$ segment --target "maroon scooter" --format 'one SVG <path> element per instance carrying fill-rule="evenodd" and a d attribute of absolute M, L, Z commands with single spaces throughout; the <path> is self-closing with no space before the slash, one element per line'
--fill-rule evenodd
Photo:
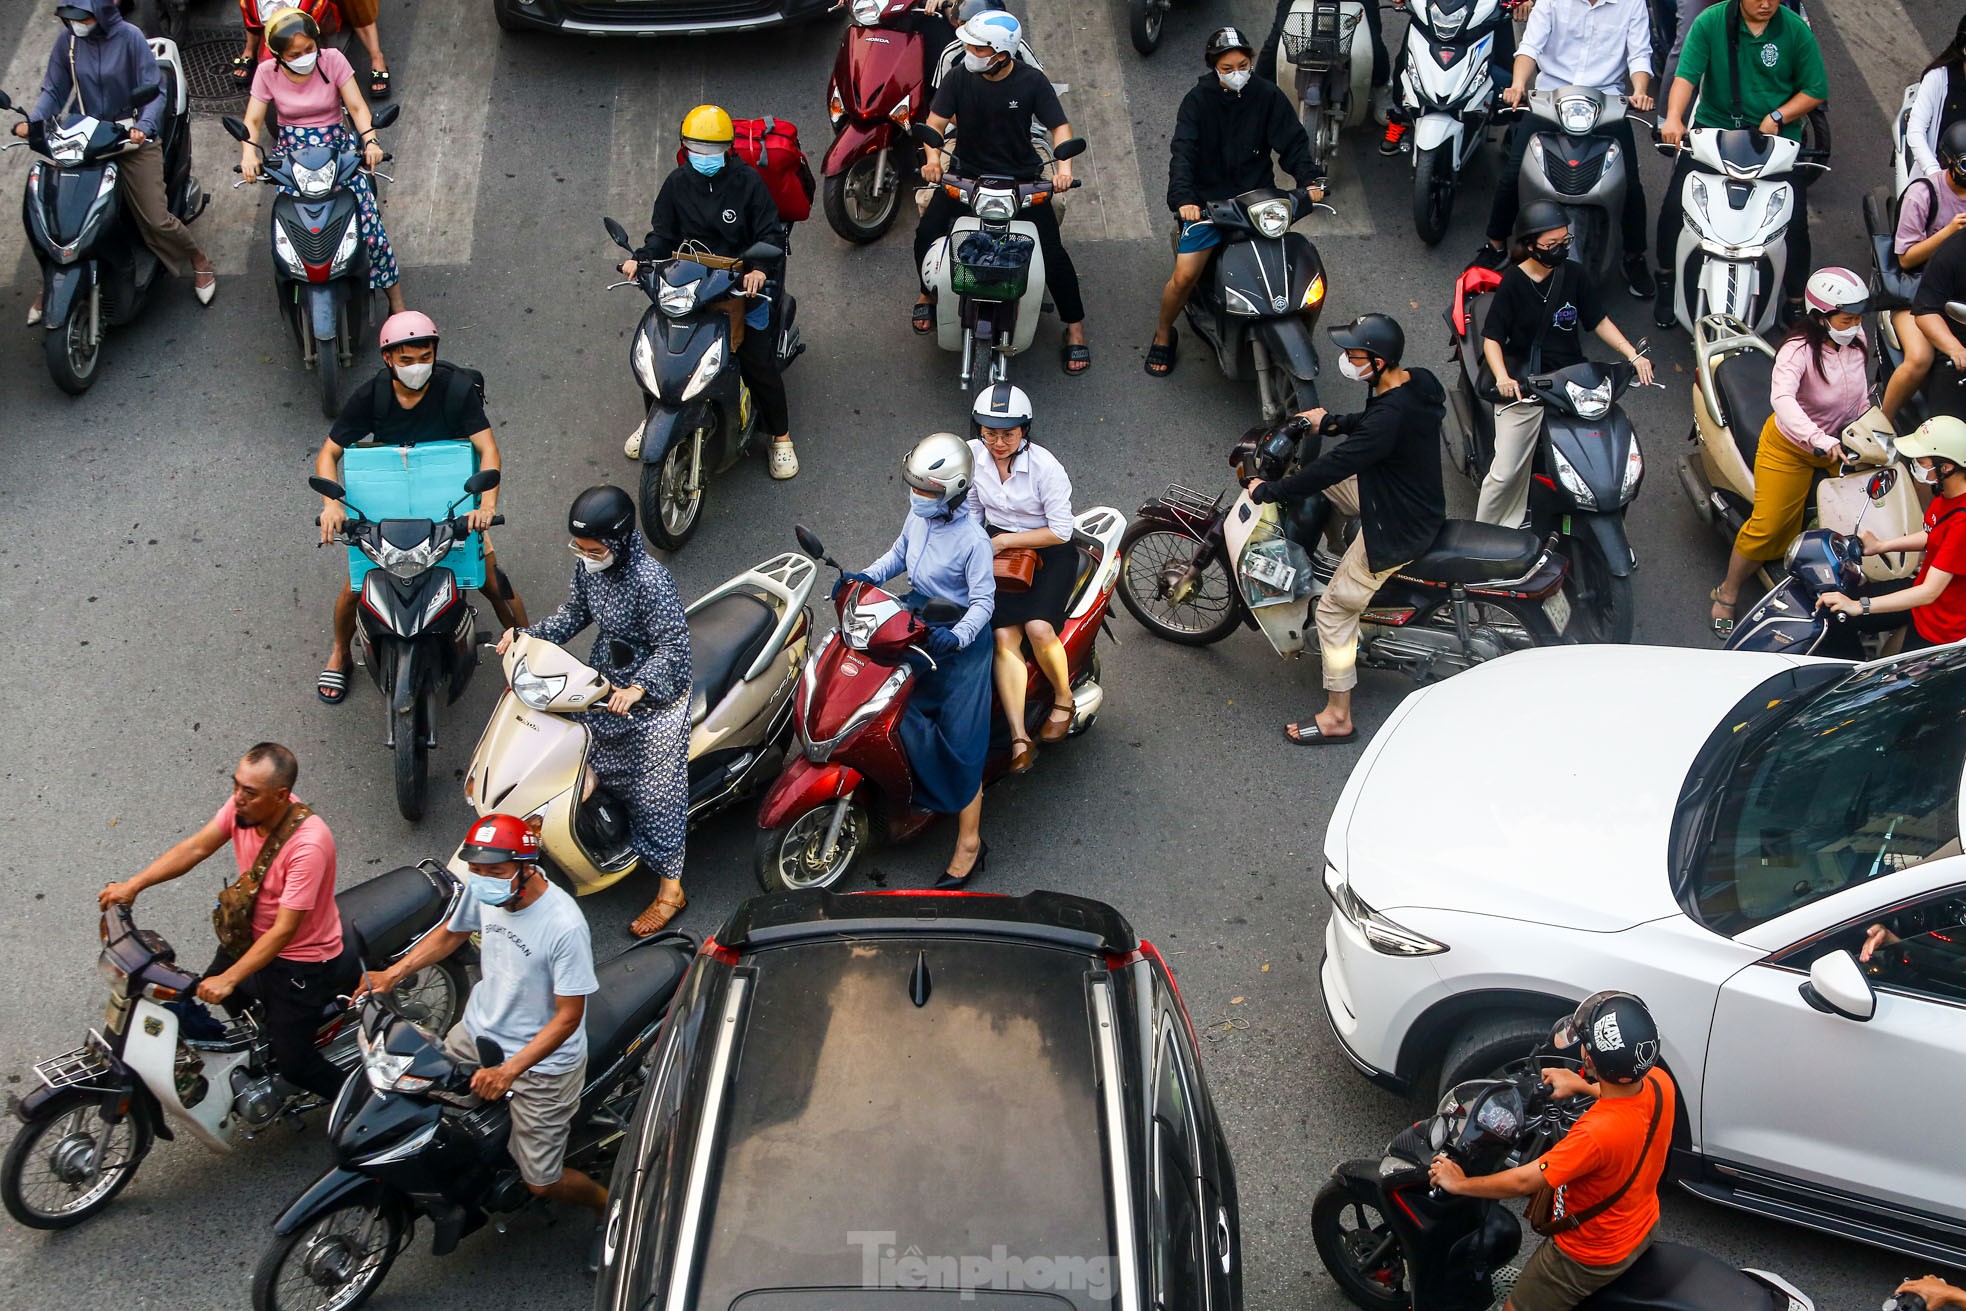
<path fill-rule="evenodd" d="M 835 137 L 823 164 L 823 207 L 830 226 L 846 241 L 863 245 L 880 239 L 896 220 L 907 181 L 915 175 L 917 150 L 908 134 L 914 119 L 926 116 L 928 92 L 924 43 L 906 16 L 921 11 L 923 0 L 842 0 L 851 17 L 829 83 L 827 106 Z"/>

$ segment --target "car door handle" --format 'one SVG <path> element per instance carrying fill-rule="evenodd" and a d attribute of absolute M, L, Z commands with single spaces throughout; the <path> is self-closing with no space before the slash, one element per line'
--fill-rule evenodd
<path fill-rule="evenodd" d="M 1215 1228 L 1215 1235 L 1221 1269 L 1225 1275 L 1232 1273 L 1232 1256 L 1231 1233 L 1226 1209 L 1218 1205 Z"/>

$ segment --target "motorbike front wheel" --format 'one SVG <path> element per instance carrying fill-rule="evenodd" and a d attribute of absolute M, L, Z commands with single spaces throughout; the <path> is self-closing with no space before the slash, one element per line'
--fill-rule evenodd
<path fill-rule="evenodd" d="M 0 1167 L 0 1198 L 10 1216 L 24 1226 L 46 1230 L 64 1229 L 80 1224 L 110 1204 L 128 1183 L 153 1144 L 153 1133 L 147 1117 L 136 1111 L 111 1122 L 102 1115 L 102 1094 L 74 1090 L 58 1096 L 45 1107 L 45 1114 L 17 1132 Z"/>
<path fill-rule="evenodd" d="M 1138 53 L 1144 56 L 1153 54 L 1161 43 L 1168 0 L 1129 0 L 1129 25 L 1131 42 Z"/>
<path fill-rule="evenodd" d="M 1630 643 L 1634 634 L 1635 614 L 1632 576 L 1615 577 L 1596 535 L 1587 531 L 1566 541 L 1571 567 L 1564 588 L 1571 601 L 1573 616 L 1565 635 L 1583 643 Z"/>
<path fill-rule="evenodd" d="M 394 771 L 395 790 L 399 811 L 407 821 L 416 822 L 422 818 L 427 792 L 428 754 L 417 714 L 412 710 L 409 714 L 399 715 L 395 726 Z"/>
<path fill-rule="evenodd" d="M 823 206 L 829 224 L 838 235 L 853 244 L 868 244 L 881 238 L 893 224 L 899 212 L 903 185 L 894 161 L 897 152 L 890 149 L 863 156 L 842 172 L 825 178 L 823 184 Z M 875 178 L 884 172 L 886 177 L 886 191 L 880 195 L 874 192 Z"/>
<path fill-rule="evenodd" d="M 1311 1212 L 1312 1237 L 1321 1260 L 1348 1300 L 1367 1311 L 1406 1311 L 1412 1304 L 1411 1293 L 1405 1288 L 1406 1262 L 1397 1237 L 1373 1199 L 1361 1195 L 1343 1181 L 1328 1180 L 1316 1195 Z"/>
<path fill-rule="evenodd" d="M 401 1247 L 402 1221 L 377 1198 L 349 1202 L 315 1217 L 269 1247 L 254 1274 L 251 1293 L 253 1311 L 351 1311 L 365 1303 L 382 1281 Z"/>
<path fill-rule="evenodd" d="M 317 342 L 317 369 L 320 388 L 320 408 L 324 417 L 333 418 L 337 416 L 340 408 L 341 367 L 339 357 L 339 342 Z"/>
<path fill-rule="evenodd" d="M 858 801 L 850 802 L 828 860 L 824 845 L 832 822 L 834 804 L 820 805 L 776 829 L 760 829 L 755 846 L 756 873 L 762 890 L 768 893 L 832 887 L 843 881 L 860 854 L 870 845 L 871 825 L 867 811 Z"/>
<path fill-rule="evenodd" d="M 1455 190 L 1454 163 L 1449 146 L 1443 145 L 1416 152 L 1413 179 L 1413 217 L 1417 235 L 1428 246 L 1437 245 L 1446 235 L 1452 213 Z"/>
<path fill-rule="evenodd" d="M 693 433 L 675 442 L 661 462 L 643 465 L 639 491 L 639 505 L 644 531 L 652 543 L 665 550 L 678 551 L 691 539 L 700 522 L 706 487 L 699 453 L 711 436 L 706 432 L 700 442 Z M 707 414 L 698 422 L 706 425 L 713 422 Z"/>
<path fill-rule="evenodd" d="M 1153 635 L 1178 644 L 1201 647 L 1220 641 L 1233 631 L 1241 618 L 1232 589 L 1234 585 L 1221 551 L 1185 534 L 1141 518 L 1130 525 L 1121 541 L 1122 561 L 1119 594 L 1128 612 Z"/>
<path fill-rule="evenodd" d="M 73 308 L 66 326 L 43 333 L 45 361 L 51 378 L 60 389 L 69 395 L 79 395 L 87 391 L 95 380 L 101 352 L 101 335 L 99 317 L 99 297 L 93 294 Z"/>

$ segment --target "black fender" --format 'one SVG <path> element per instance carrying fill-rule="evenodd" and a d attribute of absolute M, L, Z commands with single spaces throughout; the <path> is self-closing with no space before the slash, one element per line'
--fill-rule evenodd
<path fill-rule="evenodd" d="M 1281 364 L 1292 377 L 1302 382 L 1313 382 L 1319 375 L 1320 367 L 1310 323 L 1301 316 L 1257 320 L 1252 327 L 1252 335 L 1263 343 L 1275 361 Z M 1316 405 L 1315 388 L 1308 397 L 1300 395 L 1311 407 Z"/>
<path fill-rule="evenodd" d="M 1378 1158 L 1355 1158 L 1342 1161 L 1332 1167 L 1330 1174 L 1332 1180 L 1346 1186 L 1363 1199 L 1377 1204 L 1381 1198 L 1382 1192 L 1379 1169 L 1380 1162 Z"/>
<path fill-rule="evenodd" d="M 70 266 L 47 265 L 44 290 L 44 324 L 49 332 L 66 329 L 82 295 L 98 276 L 94 260 Z"/>
<path fill-rule="evenodd" d="M 665 459 L 676 442 L 694 430 L 699 416 L 707 405 L 707 401 L 700 399 L 673 408 L 660 401 L 651 402 L 644 426 L 640 457 L 643 464 L 659 464 Z M 715 453 L 706 453 L 707 457 L 714 462 Z"/>
<path fill-rule="evenodd" d="M 289 1235 L 314 1219 L 364 1192 L 381 1195 L 384 1186 L 362 1173 L 335 1167 L 306 1189 L 274 1222 L 274 1233 L 279 1236 Z"/>
<path fill-rule="evenodd" d="M 1630 577 L 1634 570 L 1633 556 L 1624 522 L 1625 514 L 1623 508 L 1609 513 L 1571 512 L 1572 536 L 1580 536 L 1587 531 L 1600 548 L 1612 576 L 1620 578 Z"/>
<path fill-rule="evenodd" d="M 337 310 L 346 293 L 346 283 L 332 282 L 327 284 L 307 285 L 304 290 L 305 315 L 316 341 L 326 342 L 333 341 L 336 335 Z"/>

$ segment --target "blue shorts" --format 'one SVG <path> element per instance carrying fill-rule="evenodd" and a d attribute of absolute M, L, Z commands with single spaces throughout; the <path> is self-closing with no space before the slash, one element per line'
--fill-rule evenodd
<path fill-rule="evenodd" d="M 1205 220 L 1200 220 L 1193 222 L 1181 222 L 1177 247 L 1177 254 L 1200 253 L 1214 248 L 1222 242 L 1218 232 L 1212 223 Z"/>

